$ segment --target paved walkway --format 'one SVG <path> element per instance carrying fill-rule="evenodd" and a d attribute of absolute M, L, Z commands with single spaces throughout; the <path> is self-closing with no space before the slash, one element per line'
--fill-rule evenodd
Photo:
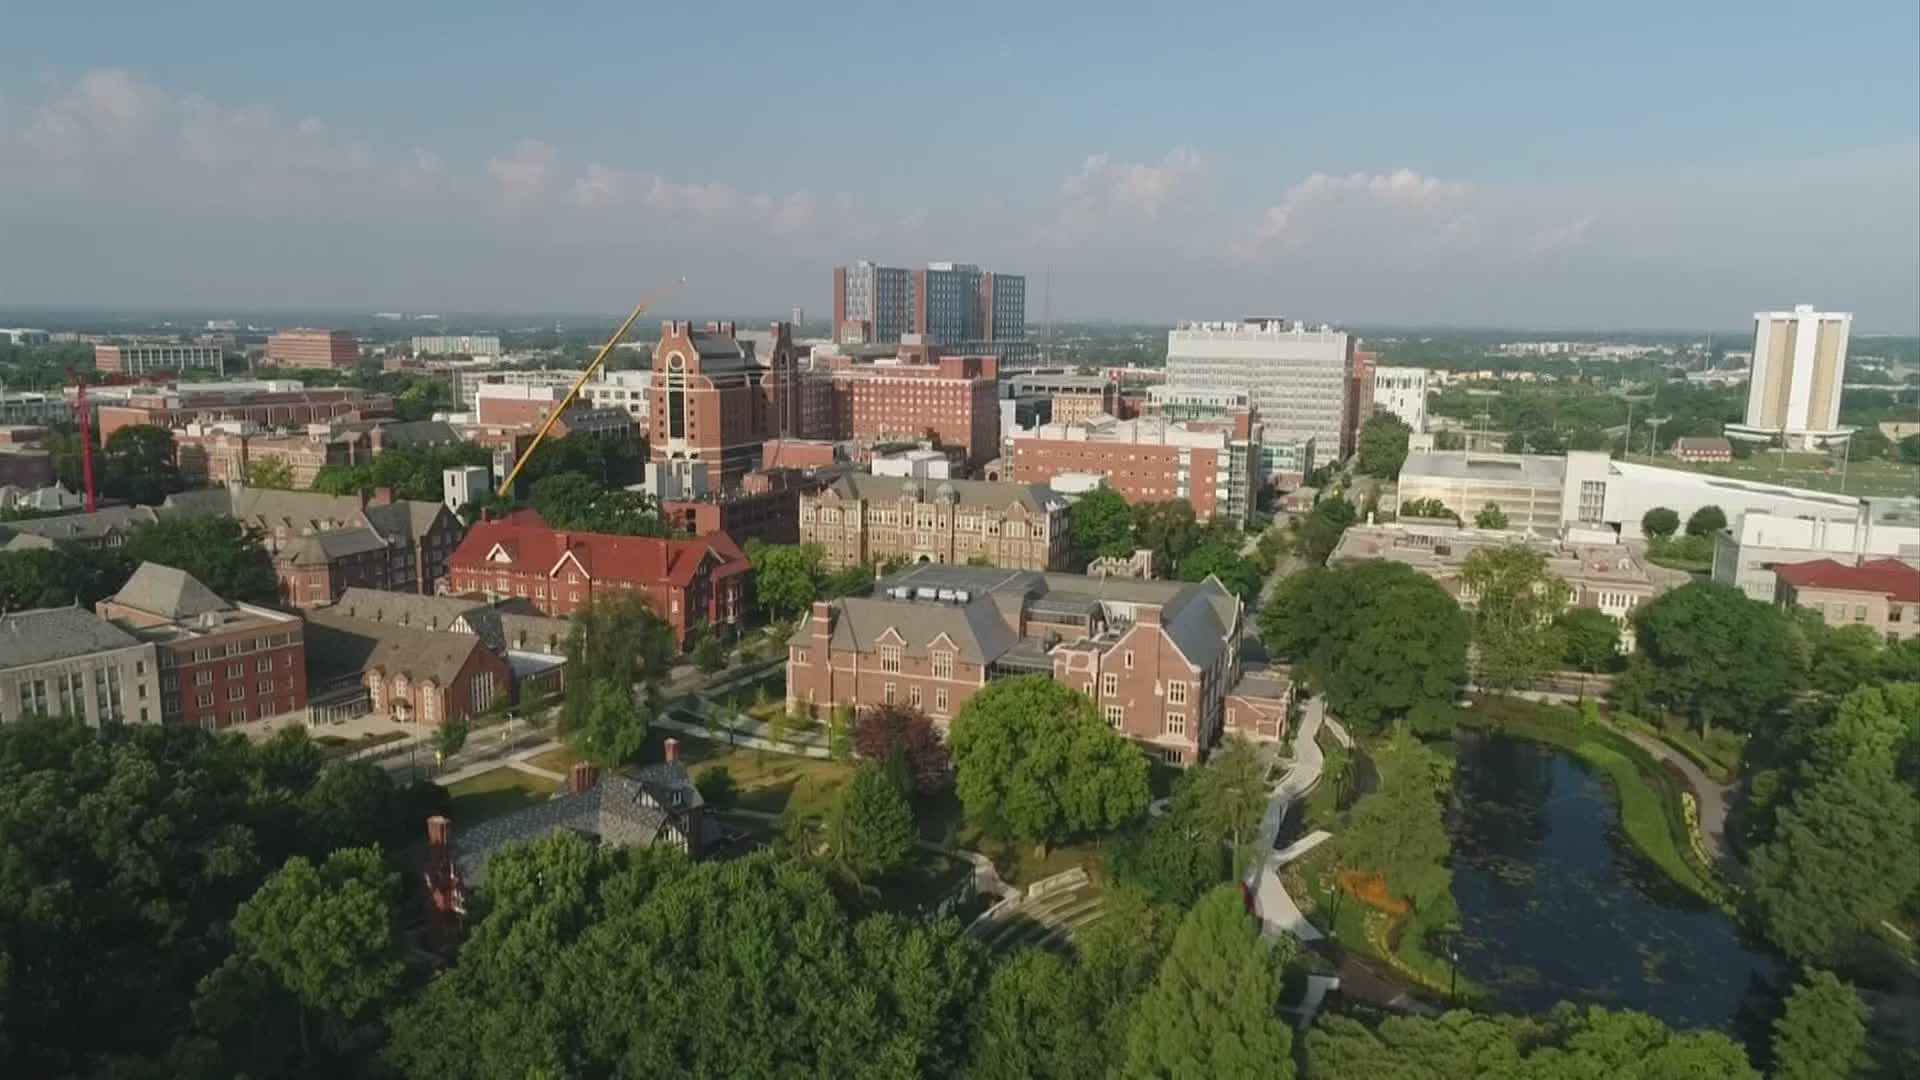
<path fill-rule="evenodd" d="M 1727 812 L 1727 789 L 1716 783 L 1692 761 L 1657 738 L 1616 726 L 1619 732 L 1660 760 L 1672 764 L 1687 778 L 1697 801 L 1699 823 L 1706 849 L 1724 875 L 1738 872 L 1737 862 L 1733 859 L 1725 839 Z"/>
<path fill-rule="evenodd" d="M 1316 739 L 1324 718 L 1324 698 L 1309 698 L 1303 709 L 1303 718 L 1293 740 L 1293 762 L 1286 775 L 1275 785 L 1261 823 L 1257 850 L 1268 853 L 1250 872 L 1245 884 L 1254 894 L 1255 912 L 1263 923 L 1262 940 L 1273 941 L 1284 931 L 1304 942 L 1320 941 L 1325 936 L 1308 921 L 1281 884 L 1275 847 L 1282 822 L 1292 805 L 1307 795 L 1319 781 L 1325 760 Z"/>

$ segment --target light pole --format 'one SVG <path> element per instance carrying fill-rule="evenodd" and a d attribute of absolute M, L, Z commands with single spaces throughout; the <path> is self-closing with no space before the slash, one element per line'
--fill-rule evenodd
<path fill-rule="evenodd" d="M 1449 993 L 1449 1007 L 1457 1005 L 1457 966 L 1458 962 L 1457 937 L 1449 937 L 1447 948 L 1450 970 Z"/>

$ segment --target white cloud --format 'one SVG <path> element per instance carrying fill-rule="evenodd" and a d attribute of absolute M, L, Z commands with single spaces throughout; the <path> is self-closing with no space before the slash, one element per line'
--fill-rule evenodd
<path fill-rule="evenodd" d="M 781 194 L 762 192 L 750 194 L 723 182 L 681 182 L 650 171 L 628 171 L 591 161 L 573 184 L 573 203 L 580 210 L 594 212 L 637 210 L 674 217 L 763 225 L 780 234 L 804 232 L 816 222 L 820 211 L 819 201 L 811 192 L 799 191 Z"/>
<path fill-rule="evenodd" d="M 537 201 L 545 193 L 549 168 L 555 156 L 554 148 L 546 143 L 531 139 L 519 142 L 509 157 L 490 159 L 486 164 L 486 171 L 496 183 L 498 199 L 510 206 L 521 206 Z"/>
<path fill-rule="evenodd" d="M 1065 201 L 1061 214 L 1061 223 L 1070 228 L 1087 228 L 1110 220 L 1157 220 L 1176 200 L 1189 183 L 1203 171 L 1204 163 L 1192 146 L 1176 146 L 1158 163 L 1116 161 L 1107 153 L 1092 154 L 1083 161 L 1079 171 L 1063 180 L 1060 190 Z"/>
<path fill-rule="evenodd" d="M 1355 172 L 1340 176 L 1317 171 L 1285 190 L 1279 202 L 1265 210 L 1254 233 L 1256 243 L 1279 243 L 1284 247 L 1296 247 L 1305 242 L 1312 232 L 1315 218 L 1346 204 L 1374 205 L 1407 208 L 1427 213 L 1457 203 L 1472 190 L 1464 183 L 1447 181 L 1403 168 L 1389 173 L 1374 174 Z"/>

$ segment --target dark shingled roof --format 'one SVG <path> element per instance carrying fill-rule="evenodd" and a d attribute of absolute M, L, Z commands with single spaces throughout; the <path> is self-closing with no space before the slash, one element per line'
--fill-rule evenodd
<path fill-rule="evenodd" d="M 620 847 L 651 846 L 669 832 L 686 829 L 687 812 L 702 805 L 702 799 L 683 764 L 654 763 L 627 774 L 608 774 L 585 792 L 559 794 L 545 802 L 479 824 L 463 831 L 456 821 L 453 842 L 456 863 L 469 884 L 482 879 L 490 854 L 507 844 L 534 839 L 566 828 L 594 837 L 602 843 Z"/>
<path fill-rule="evenodd" d="M 0 669 L 9 669 L 141 645 L 133 635 L 89 611 L 68 607 L 21 611 L 0 616 Z"/>
<path fill-rule="evenodd" d="M 148 562 L 141 565 L 112 599 L 116 603 L 181 622 L 189 621 L 205 613 L 233 610 L 233 605 L 220 597 L 193 576 L 176 568 Z"/>

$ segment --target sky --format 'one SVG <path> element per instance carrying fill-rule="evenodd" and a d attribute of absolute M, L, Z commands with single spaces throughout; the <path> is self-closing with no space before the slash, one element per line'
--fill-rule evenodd
<path fill-rule="evenodd" d="M 1040 3 L 506 3 L 0 3 L 0 306 L 612 312 L 683 276 L 669 307 L 755 318 L 803 307 L 817 320 L 831 303 L 831 267 L 864 257 L 903 266 L 950 259 L 1028 275 L 1028 318 L 1164 321 L 1264 313 L 1320 322 L 1597 329 L 1727 327 L 1794 302 L 1856 312 L 1856 332 L 1920 331 L 1920 3 L 1612 3 Z"/>

